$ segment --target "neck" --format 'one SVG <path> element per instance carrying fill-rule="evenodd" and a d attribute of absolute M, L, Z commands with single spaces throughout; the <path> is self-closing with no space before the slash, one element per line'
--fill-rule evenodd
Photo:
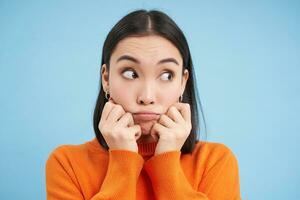
<path fill-rule="evenodd" d="M 150 142 L 146 142 L 148 143 L 144 142 L 146 143 L 142 142 L 138 143 L 138 152 L 141 156 L 145 157 L 154 155 L 156 146 L 157 145 L 157 141 L 154 141 Z"/>
<path fill-rule="evenodd" d="M 141 142 L 142 141 L 137 142 L 138 148 L 138 152 L 145 160 L 153 155 L 154 155 L 156 146 L 157 145 L 157 141 L 151 140 L 153 141 L 143 142 L 145 141 Z M 99 143 L 96 137 L 89 143 L 94 147 L 92 148 L 94 148 L 98 150 L 101 149 L 103 149 Z"/>

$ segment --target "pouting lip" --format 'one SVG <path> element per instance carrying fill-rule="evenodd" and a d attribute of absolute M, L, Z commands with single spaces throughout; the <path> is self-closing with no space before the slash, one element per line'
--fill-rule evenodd
<path fill-rule="evenodd" d="M 142 113 L 144 114 L 138 113 L 140 114 L 134 114 L 133 117 L 136 123 L 137 122 L 150 121 L 157 120 L 159 119 L 159 115 L 157 114 L 152 114 L 154 113 L 149 114 L 149 113 L 146 114 Z"/>
<path fill-rule="evenodd" d="M 143 111 L 134 113 L 132 113 L 136 115 L 143 114 L 150 114 L 155 115 L 153 114 L 158 115 L 160 114 L 158 113 L 157 113 L 149 111 Z"/>

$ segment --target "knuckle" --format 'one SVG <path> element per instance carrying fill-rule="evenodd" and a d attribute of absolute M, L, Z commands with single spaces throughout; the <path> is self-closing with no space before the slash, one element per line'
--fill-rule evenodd
<path fill-rule="evenodd" d="M 175 108 L 175 106 L 171 106 L 170 109 L 170 110 L 174 110 Z"/>
<path fill-rule="evenodd" d="M 117 109 L 122 110 L 123 109 L 121 105 L 117 104 L 116 107 Z"/>
<path fill-rule="evenodd" d="M 125 112 L 122 106 L 118 104 L 116 107 L 119 112 L 123 114 L 125 114 Z"/>
<path fill-rule="evenodd" d="M 133 121 L 133 117 L 131 113 L 128 112 L 126 113 L 129 119 Z"/>
<path fill-rule="evenodd" d="M 130 119 L 131 116 L 130 115 L 128 112 L 125 112 L 125 114 L 123 114 L 122 118 L 124 118 L 126 120 Z"/>
<path fill-rule="evenodd" d="M 125 115 L 128 117 L 132 117 L 131 113 L 130 112 L 126 112 Z"/>
<path fill-rule="evenodd" d="M 164 113 L 163 115 L 161 115 L 160 119 L 159 117 L 159 122 L 163 122 L 161 121 L 165 120 L 166 116 Z"/>
<path fill-rule="evenodd" d="M 165 114 L 162 114 L 159 119 L 161 120 L 162 119 L 165 117 Z"/>
<path fill-rule="evenodd" d="M 105 103 L 105 106 L 108 107 L 112 107 L 113 105 L 113 103 L 112 103 L 108 101 L 108 102 Z"/>

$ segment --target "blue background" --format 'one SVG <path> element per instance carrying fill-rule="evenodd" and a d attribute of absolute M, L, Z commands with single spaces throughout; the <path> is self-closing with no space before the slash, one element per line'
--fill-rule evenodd
<path fill-rule="evenodd" d="M 299 185 L 300 181 L 299 140 L 300 127 L 299 123 L 300 101 L 300 33 L 299 29 L 300 9 L 300 1 L 232 1 L 109 1 L 19 1 L 7 1 L 0 2 L 0 123 L 1 142 L 0 199 L 45 199 L 45 162 L 52 150 L 60 144 L 80 144 L 93 138 L 92 116 L 99 88 L 101 51 L 104 39 L 111 28 L 118 20 L 129 12 L 139 8 L 160 9 L 172 17 L 185 33 L 189 43 L 196 71 L 198 86 L 207 124 L 207 140 L 226 144 L 236 154 L 239 164 L 242 199 L 258 200 L 297 199 L 300 195 Z"/>

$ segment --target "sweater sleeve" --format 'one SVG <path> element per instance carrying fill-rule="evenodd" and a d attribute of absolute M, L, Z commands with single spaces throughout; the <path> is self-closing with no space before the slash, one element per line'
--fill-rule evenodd
<path fill-rule="evenodd" d="M 94 196 L 91 200 L 125 200 L 129 199 L 136 200 L 136 187 L 138 178 L 141 171 L 144 163 L 144 159 L 138 153 L 130 151 L 122 150 L 109 150 L 109 163 L 107 173 L 99 193 Z"/>
<path fill-rule="evenodd" d="M 154 156 L 145 163 L 145 169 L 149 175 L 152 183 L 156 198 L 159 200 L 169 199 L 176 200 L 186 199 L 193 200 L 240 200 L 239 187 L 238 171 L 236 159 L 230 151 L 229 151 L 212 167 L 201 181 L 197 190 L 193 189 L 185 176 L 180 164 L 180 151 L 170 151 Z"/>
<path fill-rule="evenodd" d="M 218 160 L 205 172 L 203 176 L 200 184 L 198 190 L 203 191 L 208 196 L 210 200 L 220 199 L 229 200 L 241 200 L 240 191 L 239 174 L 238 163 L 236 158 L 232 151 L 227 147 L 223 144 L 222 152 Z"/>
<path fill-rule="evenodd" d="M 129 199 L 136 200 L 136 185 L 138 177 L 143 166 L 144 160 L 138 153 L 125 150 L 109 150 L 109 161 L 107 171 L 99 192 L 94 195 L 90 200 L 116 200 Z M 46 163 L 46 182 L 47 200 L 81 200 L 85 199 L 69 158 L 68 157 L 63 148 L 58 148 L 51 153 Z"/>
<path fill-rule="evenodd" d="M 172 200 L 180 200 L 184 199 L 195 200 L 209 200 L 205 194 L 195 190 L 192 187 L 185 176 L 180 165 L 180 159 L 181 151 L 171 151 L 163 153 L 154 156 L 145 163 L 145 168 L 151 180 L 156 199 L 161 200 L 169 199 Z"/>

